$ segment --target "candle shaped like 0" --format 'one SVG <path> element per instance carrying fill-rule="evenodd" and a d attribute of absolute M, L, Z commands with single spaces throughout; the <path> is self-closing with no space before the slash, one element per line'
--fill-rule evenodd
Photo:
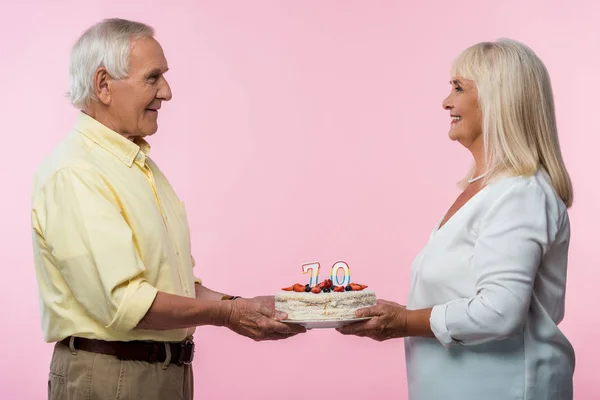
<path fill-rule="evenodd" d="M 331 269 L 330 278 L 333 284 L 337 286 L 345 286 L 349 285 L 351 281 L 350 276 L 350 270 L 347 264 L 343 260 L 335 263 Z M 340 283 L 337 272 L 340 268 L 344 270 L 344 277 Z"/>
<path fill-rule="evenodd" d="M 310 275 L 309 286 L 312 287 L 316 286 L 318 283 L 318 277 L 320 268 L 320 264 L 318 262 L 316 263 L 302 264 L 302 269 L 303 273 L 308 273 L 310 270 Z"/>

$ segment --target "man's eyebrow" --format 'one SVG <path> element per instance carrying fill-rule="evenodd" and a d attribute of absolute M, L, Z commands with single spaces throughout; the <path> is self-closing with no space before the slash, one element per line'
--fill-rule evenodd
<path fill-rule="evenodd" d="M 147 76 L 158 75 L 166 73 L 169 69 L 168 67 L 164 70 L 160 68 L 156 68 L 152 69 L 148 74 L 147 72 Z"/>

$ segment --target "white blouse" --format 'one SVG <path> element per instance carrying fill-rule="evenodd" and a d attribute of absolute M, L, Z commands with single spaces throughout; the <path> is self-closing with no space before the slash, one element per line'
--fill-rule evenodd
<path fill-rule="evenodd" d="M 575 363 L 574 349 L 557 326 L 564 316 L 566 276 L 570 230 L 569 218 L 564 204 L 554 191 L 546 172 L 540 171 L 532 177 L 504 177 L 488 185 L 475 195 L 440 228 L 436 226 L 423 250 L 417 256 L 411 268 L 411 285 L 407 309 L 433 308 L 429 324 L 436 338 L 411 337 L 404 339 L 410 400 L 569 400 L 573 398 L 572 381 Z"/>

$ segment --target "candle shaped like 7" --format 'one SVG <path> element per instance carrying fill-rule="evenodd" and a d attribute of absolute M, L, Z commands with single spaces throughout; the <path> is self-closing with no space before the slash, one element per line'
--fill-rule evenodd
<path fill-rule="evenodd" d="M 320 268 L 320 264 L 318 263 L 311 263 L 307 264 L 302 264 L 302 269 L 303 273 L 310 273 L 309 286 L 312 287 L 316 286 L 318 283 L 318 277 Z"/>

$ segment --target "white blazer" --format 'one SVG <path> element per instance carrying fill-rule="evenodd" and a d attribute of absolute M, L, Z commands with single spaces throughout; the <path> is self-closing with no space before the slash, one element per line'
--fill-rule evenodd
<path fill-rule="evenodd" d="M 564 315 L 567 264 L 570 235 L 570 224 L 565 205 L 554 191 L 546 172 L 540 171 L 532 177 L 503 177 L 483 188 L 460 209 L 440 228 L 438 223 L 425 246 L 411 266 L 411 285 L 407 309 L 434 308 L 429 322 L 436 339 L 415 337 L 405 338 L 405 346 L 409 391 L 411 400 L 572 400 L 572 383 L 575 361 L 574 349 L 558 327 Z"/>

